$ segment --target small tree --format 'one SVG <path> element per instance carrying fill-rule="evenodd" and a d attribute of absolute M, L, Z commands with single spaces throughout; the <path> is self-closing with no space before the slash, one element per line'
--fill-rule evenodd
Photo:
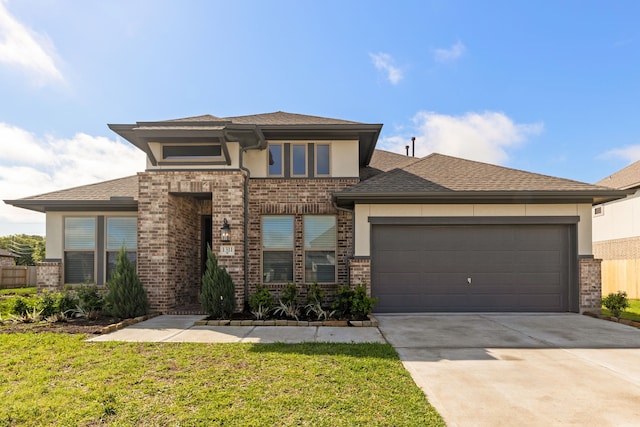
<path fill-rule="evenodd" d="M 219 266 L 216 256 L 212 251 L 209 245 L 207 245 L 207 255 L 206 268 L 202 278 L 202 286 L 200 298 L 203 309 L 210 317 L 223 319 L 229 318 L 234 311 L 236 306 L 234 285 L 232 280 L 226 269 Z"/>
<path fill-rule="evenodd" d="M 108 292 L 105 299 L 108 310 L 113 315 L 120 318 L 128 318 L 140 316 L 146 314 L 149 309 L 149 304 L 147 295 L 133 265 L 129 260 L 127 256 L 126 248 L 123 245 L 117 257 L 116 269 L 111 278 L 107 283 Z"/>

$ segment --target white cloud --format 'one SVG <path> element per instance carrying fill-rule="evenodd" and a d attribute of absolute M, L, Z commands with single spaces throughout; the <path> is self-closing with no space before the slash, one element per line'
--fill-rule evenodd
<path fill-rule="evenodd" d="M 464 53 L 466 49 L 462 42 L 458 41 L 448 49 L 444 49 L 440 48 L 434 50 L 434 57 L 436 61 L 441 62 L 450 62 L 455 60 L 461 57 Z"/>
<path fill-rule="evenodd" d="M 50 81 L 63 81 L 64 79 L 54 61 L 55 51 L 53 45 L 47 37 L 36 33 L 32 31 L 17 20 L 7 9 L 5 0 L 0 0 L 0 62 L 25 70 L 31 74 L 37 84 L 43 84 Z"/>
<path fill-rule="evenodd" d="M 635 162 L 640 160 L 640 144 L 638 145 L 633 145 L 620 148 L 616 148 L 608 151 L 603 155 L 606 157 L 615 157 L 623 159 L 631 163 Z"/>
<path fill-rule="evenodd" d="M 145 168 L 145 154 L 131 145 L 116 140 L 79 133 L 68 139 L 47 136 L 39 137 L 23 129 L 0 122 L 0 144 L 3 154 L 0 158 L 0 200 L 20 198 L 76 186 L 132 175 Z M 19 233 L 29 224 L 44 224 L 44 214 L 35 214 L 28 211 L 0 203 L 0 235 Z"/>
<path fill-rule="evenodd" d="M 373 54 L 369 53 L 370 57 L 376 69 L 385 73 L 387 78 L 391 84 L 396 85 L 403 78 L 403 74 L 400 68 L 396 67 L 393 59 L 390 55 L 386 53 L 381 53 Z"/>
<path fill-rule="evenodd" d="M 379 147 L 398 153 L 405 153 L 405 145 L 411 145 L 411 136 L 416 136 L 416 157 L 422 157 L 434 152 L 474 160 L 495 164 L 505 164 L 509 157 L 508 150 L 516 147 L 525 141 L 528 136 L 539 134 L 543 131 L 544 127 L 542 123 L 527 124 L 518 124 L 501 112 L 468 113 L 461 116 L 452 116 L 422 111 L 416 114 L 413 119 L 413 135 L 398 135 L 382 138 Z"/>

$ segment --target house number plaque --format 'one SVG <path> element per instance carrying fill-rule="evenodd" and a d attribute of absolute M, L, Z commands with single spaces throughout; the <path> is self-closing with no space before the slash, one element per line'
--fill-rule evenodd
<path fill-rule="evenodd" d="M 231 256 L 235 255 L 235 246 L 223 245 L 221 246 L 220 247 L 220 253 L 219 251 L 220 256 Z"/>

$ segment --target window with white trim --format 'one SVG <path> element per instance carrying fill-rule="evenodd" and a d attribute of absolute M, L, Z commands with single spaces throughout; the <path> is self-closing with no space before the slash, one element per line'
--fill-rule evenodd
<path fill-rule="evenodd" d="M 305 281 L 307 283 L 317 282 L 320 283 L 332 283 L 336 282 L 336 217 L 327 215 L 307 215 L 303 217 L 304 229 L 304 259 Z"/>
<path fill-rule="evenodd" d="M 284 283 L 293 282 L 293 262 L 294 240 L 294 216 L 262 216 L 262 275 L 263 283 Z"/>
<path fill-rule="evenodd" d="M 96 238 L 96 217 L 66 217 L 64 221 L 64 283 L 74 284 L 88 282 L 94 282 Z"/>

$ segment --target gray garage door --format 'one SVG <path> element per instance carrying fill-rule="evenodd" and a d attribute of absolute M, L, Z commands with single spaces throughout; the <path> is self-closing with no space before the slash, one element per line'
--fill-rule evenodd
<path fill-rule="evenodd" d="M 375 312 L 476 312 L 480 311 L 503 312 L 556 312 L 569 311 L 574 304 L 569 296 L 572 263 L 571 226 L 567 225 L 535 225 L 372 225 L 372 295 L 379 298 Z"/>

